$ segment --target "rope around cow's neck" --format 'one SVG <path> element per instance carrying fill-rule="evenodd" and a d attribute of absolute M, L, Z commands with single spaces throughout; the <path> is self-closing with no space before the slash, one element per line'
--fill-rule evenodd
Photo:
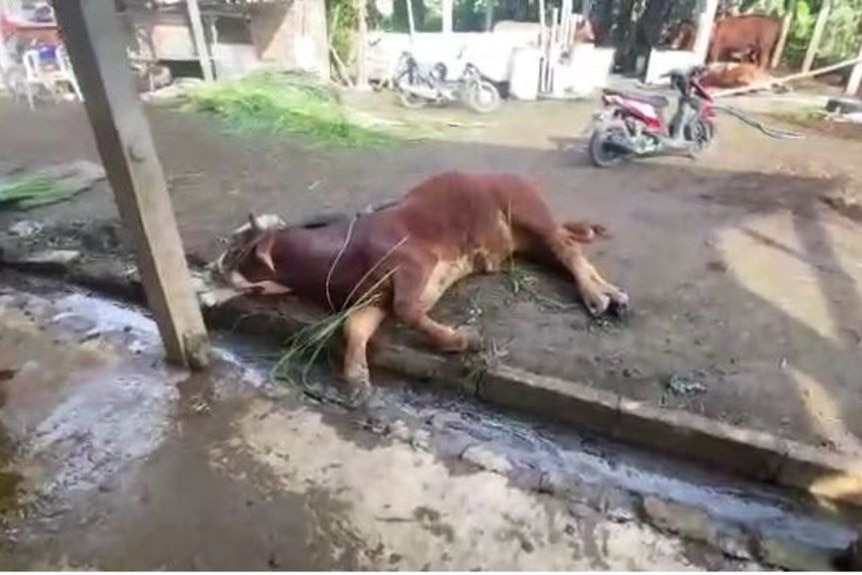
<path fill-rule="evenodd" d="M 351 220 L 343 243 L 327 273 L 325 284 L 325 292 L 328 303 L 332 312 L 337 312 L 336 307 L 331 296 L 331 279 L 352 238 L 354 228 L 356 221 L 360 218 L 362 214 L 356 214 Z M 370 268 L 354 286 L 343 303 L 342 310 L 347 308 L 356 293 L 356 291 L 369 277 L 392 253 L 406 242 L 409 237 L 405 235 L 401 240 L 389 248 L 389 250 Z"/>
<path fill-rule="evenodd" d="M 354 226 L 359 216 L 358 215 L 354 215 L 350 222 L 345 239 L 341 247 L 327 273 L 325 281 L 325 294 L 331 311 L 335 313 L 336 309 L 331 297 L 331 291 L 330 289 L 332 276 L 351 239 Z"/>

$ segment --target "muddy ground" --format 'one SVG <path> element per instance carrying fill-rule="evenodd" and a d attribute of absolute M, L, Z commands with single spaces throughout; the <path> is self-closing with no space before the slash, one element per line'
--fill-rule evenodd
<path fill-rule="evenodd" d="M 635 311 L 623 324 L 592 323 L 577 303 L 571 283 L 540 275 L 531 289 L 514 295 L 501 277 L 485 277 L 464 282 L 445 299 L 436 314 L 457 323 L 477 316 L 480 327 L 513 364 L 659 403 L 850 453 L 861 453 L 862 367 L 862 229 L 853 203 L 862 183 L 862 140 L 808 129 L 804 141 L 774 141 L 729 118 L 719 120 L 719 139 L 714 149 L 697 162 L 683 159 L 652 160 L 605 172 L 588 166 L 580 140 L 591 110 L 591 103 L 507 104 L 497 115 L 478 117 L 452 110 L 425 111 L 421 117 L 440 126 L 433 139 L 368 150 L 323 149 L 293 139 L 228 133 L 213 119 L 151 106 L 149 113 L 157 147 L 168 176 L 181 231 L 188 250 L 205 259 L 218 252 L 218 237 L 242 221 L 246 212 L 276 212 L 295 220 L 323 209 L 357 209 L 372 201 L 394 197 L 428 176 L 448 169 L 507 170 L 525 174 L 539 183 L 560 219 L 590 219 L 609 227 L 614 237 L 589 250 L 607 277 L 628 289 Z M 6 163 L 36 163 L 97 157 L 82 109 L 69 104 L 31 112 L 1 101 L 0 124 L 9 136 L 0 141 L 0 155 Z M 63 222 L 109 220 L 117 216 L 104 186 L 69 202 L 23 216 Z M 356 104 L 381 114 L 406 117 L 383 97 L 370 96 Z M 671 380 L 695 392 L 676 394 L 668 386 Z M 21 219 L 21 214 L 4 214 L 3 222 Z M 468 127 L 446 126 L 452 118 Z"/>
<path fill-rule="evenodd" d="M 759 569 L 767 567 L 828 569 L 842 566 L 856 534 L 822 509 L 758 488 L 550 426 L 497 414 L 478 404 L 391 380 L 373 410 L 357 413 L 315 403 L 295 390 L 266 384 L 273 350 L 224 336 L 216 342 L 214 367 L 206 374 L 191 375 L 164 366 L 155 325 L 139 311 L 64 286 L 0 273 L 0 418 L 0 567 L 18 569 L 333 569 L 418 570 Z"/>

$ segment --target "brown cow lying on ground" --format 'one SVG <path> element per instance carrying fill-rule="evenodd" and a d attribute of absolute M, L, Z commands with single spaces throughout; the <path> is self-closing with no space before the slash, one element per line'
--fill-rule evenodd
<path fill-rule="evenodd" d="M 288 228 L 276 218 L 251 218 L 251 222 L 234 233 L 231 248 L 219 259 L 217 268 L 237 290 L 293 294 L 336 310 L 350 309 L 359 299 L 373 294 L 372 303 L 352 311 L 344 327 L 346 342 L 344 373 L 355 402 L 365 398 L 371 390 L 366 353 L 367 342 L 389 314 L 424 334 L 439 351 L 459 352 L 478 348 L 482 344 L 477 333 L 440 324 L 428 314 L 449 286 L 470 274 L 500 272 L 515 253 L 560 263 L 576 281 L 583 301 L 592 315 L 626 310 L 629 296 L 603 279 L 583 254 L 581 244 L 592 240 L 603 229 L 586 224 L 561 224 L 556 222 L 535 187 L 517 175 L 445 173 L 424 181 L 398 201 L 352 218 L 336 218 Z"/>
<path fill-rule="evenodd" d="M 748 63 L 725 62 L 725 63 L 710 64 L 701 79 L 703 86 L 715 88 L 731 88 L 744 87 L 757 83 L 769 81 L 771 76 L 754 64 Z"/>

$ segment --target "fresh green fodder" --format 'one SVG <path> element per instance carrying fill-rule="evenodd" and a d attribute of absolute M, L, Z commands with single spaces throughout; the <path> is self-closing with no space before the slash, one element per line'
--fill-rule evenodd
<path fill-rule="evenodd" d="M 306 75 L 266 72 L 251 75 L 243 79 L 204 85 L 189 91 L 187 108 L 196 111 L 211 113 L 221 118 L 234 129 L 244 131 L 261 131 L 278 134 L 299 134 L 322 144 L 358 147 L 384 144 L 393 138 L 391 131 L 376 125 L 354 113 L 340 102 L 335 90 Z"/>
<path fill-rule="evenodd" d="M 0 181 L 0 209 L 8 208 L 25 210 L 65 200 L 75 195 L 77 191 L 74 187 L 65 185 L 60 181 L 52 177 L 35 175 L 37 176 L 23 176 Z"/>

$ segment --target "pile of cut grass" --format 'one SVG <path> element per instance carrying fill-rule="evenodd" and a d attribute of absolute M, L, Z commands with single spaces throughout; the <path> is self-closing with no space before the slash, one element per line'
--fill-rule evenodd
<path fill-rule="evenodd" d="M 8 180 L 0 181 L 0 209 L 14 209 L 25 210 L 66 200 L 75 195 L 77 191 L 74 187 L 63 185 L 62 181 L 46 176 L 36 175 L 13 178 Z"/>
<path fill-rule="evenodd" d="M 189 91 L 187 109 L 214 114 L 222 119 L 232 128 L 243 131 L 259 131 L 278 134 L 298 134 L 323 144 L 351 147 L 359 147 L 383 144 L 392 138 L 392 134 L 361 119 L 340 103 L 335 91 L 308 75 L 262 72 L 240 79 L 201 86 Z"/>

